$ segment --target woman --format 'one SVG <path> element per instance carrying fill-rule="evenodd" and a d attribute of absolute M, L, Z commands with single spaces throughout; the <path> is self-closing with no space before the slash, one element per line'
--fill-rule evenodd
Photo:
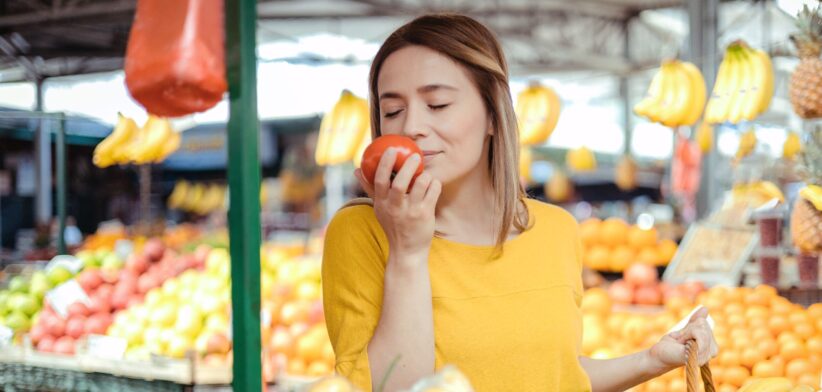
<path fill-rule="evenodd" d="M 345 206 L 334 216 L 327 229 L 323 267 L 324 303 L 328 330 L 336 355 L 336 371 L 365 390 L 401 390 L 445 364 L 454 364 L 466 374 L 478 391 L 616 391 L 625 389 L 685 364 L 685 341 L 695 338 L 700 347 L 699 362 L 705 364 L 717 351 L 704 311 L 697 313 L 684 330 L 667 336 L 649 350 L 613 360 L 594 360 L 580 356 L 581 334 L 581 250 L 575 219 L 560 208 L 526 198 L 518 174 L 518 133 L 509 89 L 507 66 L 500 45 L 489 30 L 471 18 L 455 15 L 425 15 L 401 27 L 387 39 L 375 57 L 370 74 L 372 134 L 402 134 L 413 139 L 425 155 L 410 157 L 393 179 L 391 170 L 397 154 L 389 149 L 381 159 L 372 185 L 358 169 L 355 174 L 374 203 Z M 410 179 L 422 159 L 425 170 L 409 188 Z"/>

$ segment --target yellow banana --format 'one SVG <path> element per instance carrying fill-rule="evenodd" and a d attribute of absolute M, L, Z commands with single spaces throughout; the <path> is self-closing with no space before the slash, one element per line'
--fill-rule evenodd
<path fill-rule="evenodd" d="M 747 48 L 742 44 L 735 51 L 736 60 L 737 80 L 736 88 L 734 90 L 728 114 L 728 121 L 734 124 L 738 124 L 743 118 L 743 114 L 749 107 L 753 107 L 753 87 L 756 82 L 752 63 L 747 52 Z"/>
<path fill-rule="evenodd" d="M 783 158 L 790 160 L 794 159 L 797 153 L 801 151 L 801 142 L 799 136 L 794 132 L 789 132 L 785 141 L 783 145 Z"/>
<path fill-rule="evenodd" d="M 190 185 L 186 180 L 176 182 L 174 189 L 167 200 L 167 204 L 168 208 L 173 209 L 180 209 L 187 197 L 190 189 Z"/>
<path fill-rule="evenodd" d="M 178 149 L 179 149 L 181 142 L 181 137 L 180 132 L 172 131 L 170 136 L 167 141 L 163 144 L 159 155 L 154 161 L 155 163 L 159 163 L 165 160 L 167 157 Z"/>
<path fill-rule="evenodd" d="M 661 100 L 660 100 L 650 109 L 651 121 L 663 123 L 667 120 L 671 120 L 672 116 L 671 111 L 676 100 L 677 86 L 678 80 L 675 68 L 671 62 L 667 62 L 667 64 L 664 64 L 661 72 L 663 72 L 663 88 Z"/>
<path fill-rule="evenodd" d="M 695 65 L 689 62 L 682 62 L 681 67 L 688 77 L 689 81 L 689 107 L 687 113 L 684 118 L 682 125 L 694 125 L 702 115 L 706 100 L 706 87 L 703 75 Z"/>
<path fill-rule="evenodd" d="M 743 158 L 753 152 L 756 147 L 757 143 L 757 138 L 754 129 L 750 129 L 741 135 L 740 139 L 738 149 L 736 153 L 736 158 L 739 159 Z"/>
<path fill-rule="evenodd" d="M 731 77 L 730 52 L 726 50 L 725 57 L 719 67 L 716 79 L 705 112 L 705 120 L 712 124 L 720 123 L 724 121 L 723 107 L 727 99 L 727 93 L 729 86 Z"/>
<path fill-rule="evenodd" d="M 192 186 L 190 190 L 187 194 L 187 197 L 183 206 L 181 206 L 181 209 L 191 212 L 196 212 L 197 207 L 201 202 L 204 195 L 205 189 L 203 185 L 199 183 L 197 183 Z"/>
<path fill-rule="evenodd" d="M 662 70 L 661 68 L 653 77 L 645 97 L 638 103 L 634 107 L 634 111 L 637 115 L 649 118 L 649 108 L 654 105 L 661 99 L 662 93 L 662 81 L 663 77 Z"/>
<path fill-rule="evenodd" d="M 799 191 L 799 195 L 813 204 L 816 209 L 822 212 L 822 186 L 812 185 L 807 185 Z"/>
<path fill-rule="evenodd" d="M 762 80 L 761 89 L 758 91 L 756 113 L 758 115 L 766 111 L 768 108 L 772 99 L 774 91 L 774 75 L 772 61 L 766 52 L 758 49 L 754 49 L 751 56 L 756 65 L 755 66 L 759 68 L 762 75 Z"/>
<path fill-rule="evenodd" d="M 697 129 L 696 140 L 702 152 L 706 153 L 710 152 L 713 147 L 714 135 L 714 131 L 713 126 L 706 121 L 703 121 Z"/>
<path fill-rule="evenodd" d="M 741 60 L 738 51 L 738 47 L 732 46 L 732 49 L 729 49 L 729 57 L 728 59 L 730 68 L 729 77 L 724 105 L 720 107 L 719 117 L 721 122 L 725 122 L 729 121 L 734 106 L 739 103 L 740 92 L 742 83 L 743 72 Z"/>
<path fill-rule="evenodd" d="M 671 127 L 676 127 L 683 124 L 689 108 L 690 80 L 688 76 L 681 67 L 681 62 L 673 60 L 669 66 L 672 82 L 672 90 L 670 95 L 669 93 L 670 100 L 660 116 L 664 125 Z"/>
<path fill-rule="evenodd" d="M 106 167 L 116 163 L 122 163 L 119 158 L 122 153 L 123 148 L 134 135 L 137 128 L 136 123 L 130 118 L 124 116 L 118 112 L 118 121 L 112 133 L 99 143 L 95 149 L 93 155 L 93 163 L 99 167 Z"/>

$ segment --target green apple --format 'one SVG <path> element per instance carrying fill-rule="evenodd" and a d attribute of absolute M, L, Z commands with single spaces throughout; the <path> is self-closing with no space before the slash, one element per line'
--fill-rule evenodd
<path fill-rule="evenodd" d="M 62 266 L 58 266 L 53 268 L 47 272 L 47 276 L 50 283 L 51 283 L 51 287 L 55 287 L 67 281 L 73 277 L 72 273 L 66 268 Z"/>
<path fill-rule="evenodd" d="M 39 308 L 38 302 L 32 295 L 20 293 L 16 293 L 11 303 L 13 312 L 19 312 L 24 314 L 28 316 L 32 316 Z"/>
<path fill-rule="evenodd" d="M 106 249 L 99 249 L 94 252 L 94 266 L 97 267 L 101 267 L 103 261 L 108 255 L 112 253 L 110 250 Z"/>
<path fill-rule="evenodd" d="M 93 267 L 96 263 L 96 259 L 94 251 L 85 250 L 77 253 L 75 257 L 81 261 L 83 267 Z"/>
<path fill-rule="evenodd" d="M 186 304 L 181 307 L 177 313 L 176 321 L 174 327 L 175 330 L 180 334 L 188 337 L 194 339 L 202 328 L 204 319 L 203 314 L 194 305 Z"/>
<path fill-rule="evenodd" d="M 124 260 L 114 253 L 108 253 L 102 260 L 101 265 L 101 269 L 110 270 L 114 270 L 114 271 L 122 269 L 124 265 Z"/>
<path fill-rule="evenodd" d="M 42 279 L 32 279 L 29 289 L 29 293 L 36 298 L 38 302 L 42 302 L 45 295 L 51 288 L 50 284 L 44 274 Z"/>
<path fill-rule="evenodd" d="M 44 285 L 49 285 L 49 280 L 45 271 L 41 270 L 40 270 L 33 273 L 30 280 L 30 285 L 41 285 L 46 284 Z"/>
<path fill-rule="evenodd" d="M 28 317 L 23 313 L 18 311 L 14 311 L 7 316 L 5 322 L 6 326 L 17 332 L 28 330 L 30 326 L 30 321 Z"/>
<path fill-rule="evenodd" d="M 17 293 L 23 293 L 28 292 L 29 285 L 27 279 L 21 276 L 14 276 L 9 283 L 9 291 Z"/>

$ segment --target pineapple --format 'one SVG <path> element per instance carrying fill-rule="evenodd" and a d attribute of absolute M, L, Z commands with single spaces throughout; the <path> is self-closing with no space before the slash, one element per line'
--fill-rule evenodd
<path fill-rule="evenodd" d="M 797 16 L 797 26 L 800 32 L 790 37 L 798 51 L 801 61 L 791 76 L 790 85 L 790 100 L 795 111 L 803 119 L 822 117 L 822 60 L 819 55 L 822 50 L 822 3 L 814 11 L 810 10 L 806 4 Z"/>
<path fill-rule="evenodd" d="M 808 186 L 801 190 L 795 202 L 791 216 L 791 231 L 794 244 L 801 250 L 807 252 L 817 252 L 822 251 L 822 124 L 808 130 L 803 144 L 801 154 L 802 160 L 801 173 L 805 179 Z"/>

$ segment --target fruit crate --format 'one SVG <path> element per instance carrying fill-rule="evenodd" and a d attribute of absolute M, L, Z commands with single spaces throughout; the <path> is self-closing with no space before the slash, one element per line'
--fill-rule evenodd
<path fill-rule="evenodd" d="M 119 360 L 101 358 L 83 354 L 71 356 L 34 352 L 30 347 L 14 346 L 0 349 L 0 383 L 5 391 L 28 390 L 71 391 L 175 391 L 191 390 L 194 385 L 230 385 L 232 375 L 230 366 L 217 366 L 202 364 L 192 358 L 176 359 L 156 357 L 146 361 L 125 359 Z"/>
<path fill-rule="evenodd" d="M 793 303 L 798 304 L 806 308 L 813 304 L 822 302 L 822 288 L 813 288 L 809 289 L 795 288 L 790 288 L 786 289 L 778 289 L 779 294 Z"/>

